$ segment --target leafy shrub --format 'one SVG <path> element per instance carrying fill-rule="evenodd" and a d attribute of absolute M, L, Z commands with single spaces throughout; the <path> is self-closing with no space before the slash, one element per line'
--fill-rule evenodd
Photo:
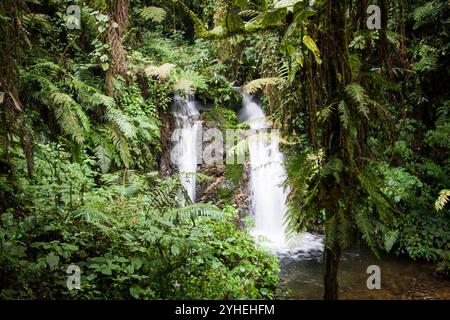
<path fill-rule="evenodd" d="M 180 206 L 184 195 L 177 175 L 162 180 L 155 174 L 140 175 L 129 170 L 99 175 L 89 169 L 89 158 L 80 164 L 70 162 L 65 153 L 54 146 L 40 146 L 48 159 L 36 161 L 40 179 L 36 182 L 22 185 L 24 196 L 28 203 L 27 212 L 22 216 L 13 207 L 1 214 L 0 232 L 1 298 L 40 299 L 78 298 L 87 299 L 133 299 L 211 299 L 272 298 L 277 283 L 278 261 L 263 250 L 256 247 L 253 239 L 248 233 L 239 231 L 233 221 L 236 214 L 234 207 L 227 206 L 223 211 L 209 204 L 196 204 L 185 207 Z M 67 290 L 67 267 L 74 264 L 82 269 L 80 290 Z M 53 169 L 59 173 L 57 178 L 53 177 Z"/>

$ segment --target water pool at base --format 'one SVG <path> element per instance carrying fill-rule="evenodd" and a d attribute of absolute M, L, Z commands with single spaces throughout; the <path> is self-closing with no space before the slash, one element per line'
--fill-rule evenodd
<path fill-rule="evenodd" d="M 347 300 L 370 300 L 374 299 L 381 300 L 439 300 L 450 299 L 450 282 L 439 275 L 435 274 L 435 265 L 424 262 L 415 262 L 410 259 L 392 256 L 382 256 L 380 261 L 371 253 L 364 248 L 358 251 L 347 251 L 343 253 L 338 277 L 340 287 L 339 298 Z M 280 286 L 284 292 L 290 289 L 289 293 L 284 293 L 276 298 L 280 299 L 288 299 L 311 300 L 322 299 L 323 286 L 322 281 L 322 259 L 321 252 L 317 251 L 295 257 L 285 256 L 280 256 Z M 381 270 L 381 290 L 371 290 L 367 288 L 366 282 L 370 274 L 365 273 L 369 265 L 378 265 Z"/>

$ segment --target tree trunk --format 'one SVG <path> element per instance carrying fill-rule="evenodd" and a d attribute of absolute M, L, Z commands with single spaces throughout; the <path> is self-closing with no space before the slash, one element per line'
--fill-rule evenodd
<path fill-rule="evenodd" d="M 324 274 L 323 279 L 324 285 L 324 289 L 323 300 L 338 300 L 338 296 L 339 286 L 337 277 L 338 273 L 339 266 L 341 254 L 341 249 L 338 244 L 331 248 L 325 248 L 324 255 Z"/>
<path fill-rule="evenodd" d="M 387 0 L 380 0 L 381 18 L 380 42 L 380 51 L 382 66 L 384 72 L 391 80 L 393 75 L 392 70 L 392 65 L 391 58 L 389 50 L 389 45 L 387 37 L 388 19 L 388 14 L 389 8 Z"/>

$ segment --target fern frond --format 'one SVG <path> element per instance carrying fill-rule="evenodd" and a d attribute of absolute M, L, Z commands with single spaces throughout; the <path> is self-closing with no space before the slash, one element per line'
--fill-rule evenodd
<path fill-rule="evenodd" d="M 368 118 L 369 111 L 368 106 L 368 99 L 369 99 L 365 90 L 362 86 L 356 83 L 351 83 L 345 87 L 345 91 L 351 100 L 355 103 L 358 110 L 364 117 Z"/>
<path fill-rule="evenodd" d="M 274 86 L 283 84 L 285 81 L 284 79 L 277 77 L 269 77 L 267 78 L 262 78 L 254 80 L 250 82 L 243 86 L 243 91 L 248 94 L 250 94 L 250 95 L 255 93 L 259 90 L 266 86 Z"/>
<path fill-rule="evenodd" d="M 129 118 L 118 109 L 112 108 L 106 108 L 105 114 L 104 117 L 107 121 L 116 125 L 119 129 L 122 134 L 127 138 L 134 138 L 136 135 L 136 129 L 132 123 L 131 123 Z"/>
<path fill-rule="evenodd" d="M 374 225 L 368 215 L 369 213 L 368 211 L 364 210 L 360 209 L 362 210 L 356 210 L 356 211 L 353 216 L 354 218 L 355 223 L 358 229 L 361 233 L 362 237 L 374 253 L 374 254 L 378 256 L 378 252 L 376 244 L 373 233 L 374 231 Z"/>
<path fill-rule="evenodd" d="M 331 115 L 334 108 L 334 104 L 330 104 L 326 106 L 319 111 L 318 110 L 317 118 L 319 122 L 324 123 L 329 119 Z"/>
<path fill-rule="evenodd" d="M 102 212 L 96 208 L 88 205 L 87 205 L 77 210 L 73 213 L 73 217 L 78 219 L 82 219 L 90 223 L 104 223 L 111 224 L 111 222 L 109 218 Z"/>
<path fill-rule="evenodd" d="M 173 209 L 168 211 L 165 215 L 167 219 L 173 221 L 177 219 L 186 220 L 198 216 L 207 216 L 219 220 L 224 220 L 225 218 L 223 213 L 220 209 L 213 205 L 201 203 L 195 203 L 197 204 L 192 204 L 184 207 L 178 208 Z"/>
<path fill-rule="evenodd" d="M 99 145 L 94 149 L 94 153 L 97 158 L 97 163 L 103 173 L 105 173 L 109 171 L 111 165 L 112 159 L 112 157 L 108 149 L 101 145 Z"/>
<path fill-rule="evenodd" d="M 344 128 L 347 129 L 349 128 L 350 116 L 349 111 L 345 102 L 345 100 L 341 100 L 338 105 L 338 109 L 340 116 L 341 123 Z"/>
<path fill-rule="evenodd" d="M 396 230 L 390 230 L 384 234 L 384 246 L 386 251 L 389 252 L 391 251 L 397 240 L 399 236 L 399 232 Z"/>
<path fill-rule="evenodd" d="M 334 215 L 328 219 L 325 223 L 325 240 L 324 244 L 326 248 L 331 248 L 336 244 L 338 231 L 338 225 L 336 217 L 336 215 Z"/>
<path fill-rule="evenodd" d="M 450 189 L 445 189 L 441 191 L 439 196 L 435 203 L 435 209 L 438 211 L 442 210 L 449 201 L 450 195 Z"/>
<path fill-rule="evenodd" d="M 343 249 L 351 245 L 352 241 L 352 229 L 353 231 L 351 220 L 345 213 L 345 211 L 341 209 L 338 213 L 338 220 L 337 231 L 336 235 L 340 245 Z"/>
<path fill-rule="evenodd" d="M 107 129 L 109 137 L 111 140 L 117 152 L 119 153 L 121 161 L 122 161 L 126 168 L 128 168 L 131 162 L 131 155 L 128 143 L 124 136 L 123 136 L 121 131 L 118 127 L 117 125 L 111 123 L 107 125 Z"/>
<path fill-rule="evenodd" d="M 437 70 L 438 66 L 438 56 L 436 52 L 430 52 L 429 54 L 425 55 L 422 56 L 419 61 L 413 64 L 413 70 L 417 72 L 427 72 Z"/>
<path fill-rule="evenodd" d="M 442 2 L 440 3 L 436 1 L 429 1 L 423 5 L 418 7 L 413 10 L 412 16 L 415 21 L 413 28 L 415 30 L 429 23 L 433 22 L 440 13 L 443 8 L 445 8 L 445 3 Z"/>
<path fill-rule="evenodd" d="M 248 10 L 243 10 L 239 12 L 239 15 L 244 18 L 249 19 L 253 18 L 261 14 L 261 12 L 255 10 L 247 9 Z"/>
<path fill-rule="evenodd" d="M 207 81 L 206 77 L 192 70 L 182 70 L 176 78 L 176 82 L 174 86 L 175 91 L 183 92 L 188 95 L 192 95 L 198 90 L 205 90 L 208 88 Z"/>
<path fill-rule="evenodd" d="M 158 67 L 152 66 L 146 67 L 145 71 L 148 76 L 151 76 L 156 78 L 161 81 L 165 80 L 169 77 L 171 72 L 175 67 L 175 65 L 170 63 L 166 63 Z"/>
<path fill-rule="evenodd" d="M 56 118 L 60 126 L 65 133 L 72 137 L 72 138 L 76 143 L 80 144 L 84 143 L 85 139 L 85 133 L 89 131 L 90 126 L 88 117 L 86 115 L 83 111 L 80 105 L 73 100 L 70 96 L 64 93 L 60 92 L 53 92 L 49 97 L 54 105 Z"/>
<path fill-rule="evenodd" d="M 160 23 L 166 18 L 167 13 L 163 8 L 152 6 L 147 6 L 145 7 L 136 9 L 136 12 L 145 20 Z"/>

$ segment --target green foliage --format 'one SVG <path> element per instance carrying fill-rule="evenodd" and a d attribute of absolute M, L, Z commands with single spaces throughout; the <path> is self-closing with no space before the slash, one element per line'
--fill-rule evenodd
<path fill-rule="evenodd" d="M 142 8 L 136 9 L 136 12 L 145 20 L 150 20 L 154 22 L 160 23 L 165 19 L 167 14 L 165 10 L 162 8 L 151 6 L 147 6 Z"/>
<path fill-rule="evenodd" d="M 255 93 L 259 90 L 262 89 L 267 86 L 275 86 L 283 83 L 284 79 L 278 78 L 272 77 L 274 78 L 263 78 L 254 80 L 250 82 L 243 86 L 243 91 L 251 95 Z"/>
<path fill-rule="evenodd" d="M 368 106 L 368 97 L 363 87 L 357 83 L 353 83 L 346 86 L 345 90 L 347 94 L 352 100 L 356 105 L 358 110 L 364 117 L 368 118 L 369 111 Z"/>
<path fill-rule="evenodd" d="M 412 13 L 412 17 L 415 22 L 413 28 L 417 29 L 429 23 L 434 22 L 439 14 L 443 9 L 445 7 L 445 3 L 437 1 L 428 1 L 424 5 L 416 7 Z"/>
<path fill-rule="evenodd" d="M 435 205 L 436 210 L 440 211 L 441 210 L 443 209 L 445 205 L 449 202 L 450 194 L 450 190 L 446 189 L 441 191 L 438 199 L 436 200 Z"/>
<path fill-rule="evenodd" d="M 47 157 L 36 162 L 40 174 L 37 184 L 29 182 L 21 186 L 30 213 L 21 217 L 11 208 L 1 215 L 0 236 L 2 250 L 0 254 L 2 290 L 0 294 L 2 298 L 30 298 L 53 299 L 57 298 L 110 299 L 205 299 L 272 298 L 278 273 L 277 259 L 260 249 L 255 249 L 254 241 L 248 233 L 239 231 L 232 221 L 235 217 L 235 209 L 227 206 L 223 211 L 212 205 L 200 204 L 180 207 L 182 197 L 180 181 L 177 176 L 161 180 L 154 173 L 146 176 L 127 170 L 111 174 L 100 175 L 89 169 L 94 162 L 87 158 L 82 165 L 71 163 L 67 154 L 58 147 L 42 146 L 42 156 Z M 66 269 L 72 263 L 82 268 L 81 289 L 71 291 L 66 288 Z M 100 185 L 95 184 L 93 177 L 99 178 Z"/>

